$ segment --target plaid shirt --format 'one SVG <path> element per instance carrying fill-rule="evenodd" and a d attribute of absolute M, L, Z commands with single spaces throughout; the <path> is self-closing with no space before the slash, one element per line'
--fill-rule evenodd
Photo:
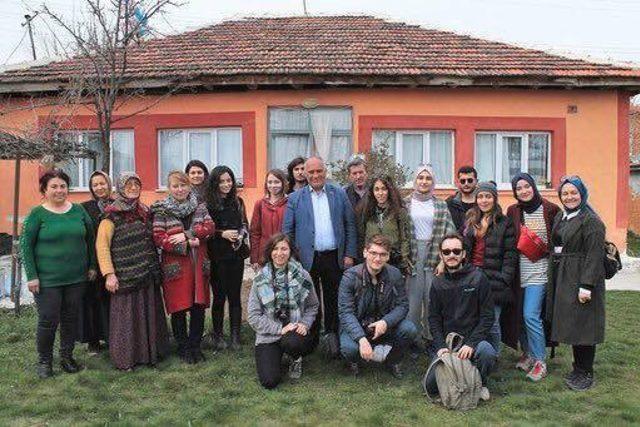
<path fill-rule="evenodd" d="M 434 197 L 434 214 L 432 236 L 427 246 L 428 253 L 424 264 L 429 268 L 433 269 L 439 264 L 439 246 L 444 236 L 450 233 L 457 232 L 446 202 Z M 411 259 L 414 267 L 417 262 L 417 244 L 415 228 L 412 221 L 412 225 L 413 231 L 411 241 Z M 404 201 L 407 210 L 410 212 L 412 196 L 410 194 Z M 412 275 L 417 274 L 413 270 Z"/>

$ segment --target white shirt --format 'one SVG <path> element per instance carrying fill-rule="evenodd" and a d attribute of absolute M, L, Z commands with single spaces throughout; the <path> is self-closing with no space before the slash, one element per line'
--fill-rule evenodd
<path fill-rule="evenodd" d="M 415 227 L 416 235 L 416 240 L 430 240 L 432 236 L 434 215 L 435 213 L 435 208 L 433 198 L 432 198 L 424 202 L 413 199 L 411 200 L 410 215 Z"/>
<path fill-rule="evenodd" d="M 315 251 L 322 251 L 333 250 L 337 248 L 336 240 L 333 227 L 326 188 L 325 186 L 318 192 L 309 186 L 311 197 L 313 212 L 315 233 L 314 236 L 314 241 Z"/>

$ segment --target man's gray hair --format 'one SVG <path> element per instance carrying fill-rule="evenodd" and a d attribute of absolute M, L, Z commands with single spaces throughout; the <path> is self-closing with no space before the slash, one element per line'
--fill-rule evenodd
<path fill-rule="evenodd" d="M 347 165 L 347 169 L 349 172 L 351 168 L 357 166 L 363 166 L 366 168 L 367 165 L 365 160 L 362 156 L 354 155 L 350 160 Z"/>

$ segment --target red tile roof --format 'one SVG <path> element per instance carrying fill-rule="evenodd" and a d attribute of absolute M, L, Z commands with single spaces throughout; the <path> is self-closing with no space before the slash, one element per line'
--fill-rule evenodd
<path fill-rule="evenodd" d="M 470 79 L 472 84 L 481 80 L 494 82 L 506 79 L 536 78 L 547 82 L 568 79 L 605 82 L 615 79 L 622 85 L 640 87 L 640 69 L 588 62 L 443 31 L 388 21 L 368 16 L 327 16 L 317 17 L 252 18 L 224 22 L 197 30 L 146 42 L 131 53 L 127 76 L 135 80 L 164 79 L 213 80 L 226 84 L 233 83 L 243 76 L 269 76 L 272 82 L 290 83 L 298 77 L 325 78 L 340 76 L 343 83 L 364 77 L 388 81 L 417 78 L 447 78 Z M 0 74 L 0 84 L 61 82 L 82 68 L 78 59 L 72 59 L 26 69 L 9 71 Z"/>

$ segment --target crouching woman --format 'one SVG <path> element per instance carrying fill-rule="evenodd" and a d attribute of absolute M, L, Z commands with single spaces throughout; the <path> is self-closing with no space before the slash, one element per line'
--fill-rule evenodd
<path fill-rule="evenodd" d="M 302 373 L 302 357 L 312 352 L 314 345 L 314 338 L 310 331 L 318 313 L 319 301 L 309 274 L 293 256 L 293 246 L 289 236 L 279 233 L 272 236 L 266 244 L 263 257 L 265 264 L 254 279 L 248 302 L 248 323 L 256 331 L 255 355 L 258 375 L 261 385 L 268 389 L 274 389 L 281 381 L 280 363 L 285 352 L 291 359 L 289 370 L 289 378 L 298 379 Z"/>

